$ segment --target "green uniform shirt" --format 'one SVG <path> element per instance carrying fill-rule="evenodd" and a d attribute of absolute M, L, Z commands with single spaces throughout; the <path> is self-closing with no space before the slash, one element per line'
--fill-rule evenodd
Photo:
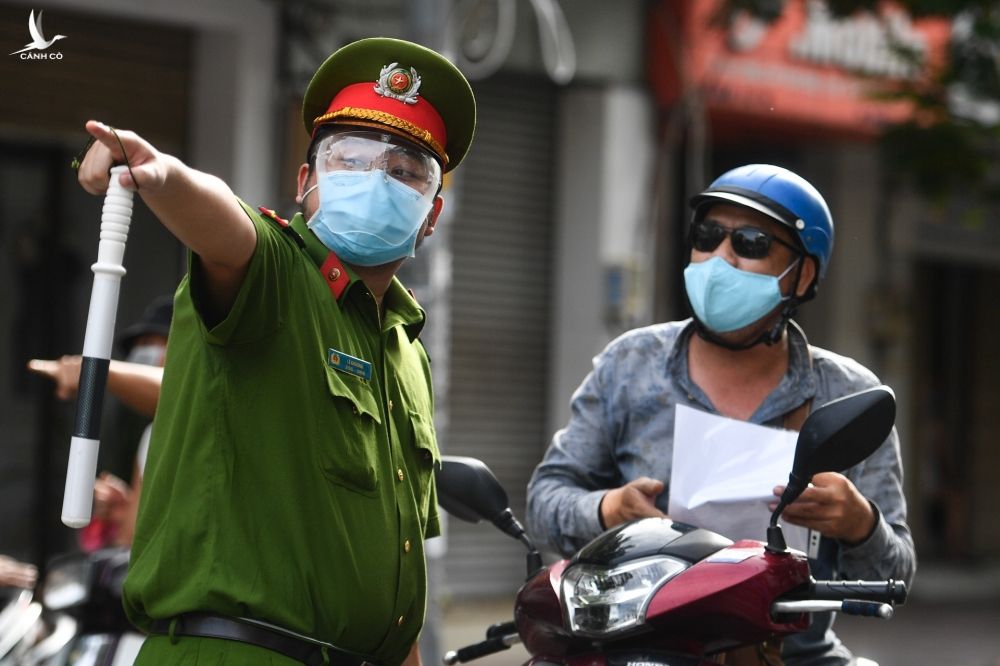
<path fill-rule="evenodd" d="M 209 330 L 197 312 L 204 286 L 196 259 L 177 292 L 161 396 L 154 425 L 125 596 L 127 614 L 139 627 L 192 610 L 260 619 L 373 657 L 385 664 L 401 663 L 419 634 L 425 610 L 426 580 L 423 539 L 440 534 L 432 469 L 439 457 L 432 420 L 433 404 L 428 356 L 417 339 L 425 314 L 395 278 L 384 297 L 385 314 L 381 317 L 369 289 L 330 255 L 297 214 L 288 230 L 247 208 L 257 232 L 257 245 L 244 282 L 227 318 Z M 332 289 L 347 284 L 336 300 Z M 361 378 L 367 363 L 371 379 Z"/>

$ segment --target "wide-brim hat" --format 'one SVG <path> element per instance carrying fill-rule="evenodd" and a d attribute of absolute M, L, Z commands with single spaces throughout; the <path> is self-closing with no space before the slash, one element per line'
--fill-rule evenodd
<path fill-rule="evenodd" d="M 453 64 L 435 51 L 408 41 L 381 37 L 358 40 L 335 51 L 318 69 L 307 87 L 303 102 L 303 120 L 307 132 L 313 137 L 317 128 L 332 123 L 377 128 L 413 141 L 435 154 L 442 164 L 443 171 L 450 171 L 463 160 L 471 144 L 476 122 L 475 98 L 467 80 Z"/>
<path fill-rule="evenodd" d="M 118 336 L 117 342 L 126 352 L 130 350 L 138 337 L 151 334 L 168 336 L 172 318 L 173 308 L 173 295 L 162 295 L 151 301 L 144 311 L 140 319 L 122 330 Z"/>

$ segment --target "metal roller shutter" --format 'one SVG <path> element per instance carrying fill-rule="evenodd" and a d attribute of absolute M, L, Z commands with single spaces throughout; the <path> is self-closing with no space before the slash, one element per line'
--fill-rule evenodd
<path fill-rule="evenodd" d="M 474 85 L 480 117 L 474 145 L 461 170 L 462 205 L 452 228 L 453 276 L 452 291 L 448 453 L 482 458 L 493 470 L 509 493 L 512 510 L 524 521 L 525 487 L 549 433 L 545 430 L 553 224 L 554 123 L 557 98 L 556 87 L 545 79 L 503 76 Z M 458 598 L 510 593 L 524 581 L 524 547 L 489 525 L 472 525 L 451 519 L 446 565 L 448 590 Z"/>

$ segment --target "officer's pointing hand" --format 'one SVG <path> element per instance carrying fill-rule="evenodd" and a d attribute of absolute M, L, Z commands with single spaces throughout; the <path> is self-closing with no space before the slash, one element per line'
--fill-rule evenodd
<path fill-rule="evenodd" d="M 78 172 L 78 180 L 83 188 L 91 194 L 102 195 L 107 191 L 111 167 L 116 164 L 125 164 L 127 155 L 127 161 L 131 168 L 131 175 L 128 171 L 120 176 L 120 184 L 127 189 L 154 189 L 164 182 L 167 168 L 162 154 L 146 141 L 133 132 L 125 130 L 112 129 L 99 121 L 91 120 L 86 123 L 86 130 L 97 140 L 87 153 Z"/>
<path fill-rule="evenodd" d="M 664 513 L 655 507 L 655 499 L 664 489 L 664 482 L 647 477 L 640 477 L 619 488 L 608 491 L 602 499 L 600 506 L 601 519 L 605 528 L 609 528 L 615 525 L 635 519 L 646 517 L 666 517 Z"/>

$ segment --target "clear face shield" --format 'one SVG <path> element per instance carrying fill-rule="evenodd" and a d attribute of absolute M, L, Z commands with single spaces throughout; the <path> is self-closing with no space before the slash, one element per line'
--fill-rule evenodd
<path fill-rule="evenodd" d="M 441 182 L 441 169 L 436 159 L 430 154 L 395 136 L 375 131 L 350 131 L 330 135 L 321 140 L 317 148 L 316 167 L 319 176 L 338 171 L 355 172 L 367 172 L 380 171 L 383 176 L 404 184 L 429 199 L 433 199 Z"/>
<path fill-rule="evenodd" d="M 346 261 L 365 266 L 384 264 L 413 254 L 419 230 L 430 212 L 441 182 L 441 166 L 431 154 L 395 136 L 375 131 L 346 131 L 323 138 L 317 147 L 316 166 L 320 203 L 318 212 L 309 225 L 325 244 Z"/>

